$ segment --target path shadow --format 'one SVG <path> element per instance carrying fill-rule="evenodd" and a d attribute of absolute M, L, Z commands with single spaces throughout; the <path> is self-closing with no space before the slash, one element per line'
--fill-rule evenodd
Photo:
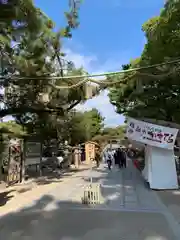
<path fill-rule="evenodd" d="M 159 190 L 155 192 L 157 193 L 156 194 L 159 196 L 162 201 L 167 207 L 172 206 L 177 206 L 177 209 L 178 207 L 180 212 L 180 191 L 178 190 Z"/>
<path fill-rule="evenodd" d="M 47 240 L 51 239 L 56 240 L 62 239 L 63 240 L 87 240 L 91 239 L 104 240 L 111 239 L 115 240 L 124 239 L 133 240 L 156 239 L 171 240 L 175 239 L 165 219 L 160 214 L 151 214 L 143 213 L 137 214 L 137 213 L 109 211 L 95 210 L 90 206 L 83 206 L 80 202 L 68 201 L 65 200 L 56 202 L 54 198 L 50 195 L 45 195 L 37 201 L 31 206 L 22 209 L 16 212 L 8 214 L 0 218 L 0 239 L 15 240 L 22 240 L 29 239 L 27 240 L 40 239 Z"/>
<path fill-rule="evenodd" d="M 26 187 L 18 189 L 17 188 L 17 192 L 20 194 L 27 192 L 33 189 L 31 188 L 33 187 Z"/>
<path fill-rule="evenodd" d="M 28 184 L 28 181 L 31 181 L 37 184 L 38 185 L 45 185 L 53 183 L 58 183 L 63 181 L 61 180 L 65 177 L 73 177 L 74 174 L 79 172 L 80 173 L 85 171 L 89 169 L 88 167 L 81 168 L 77 169 L 71 167 L 62 170 L 58 169 L 52 170 L 44 169 L 42 178 L 38 175 L 33 177 L 29 177 L 27 182 Z M 26 185 L 26 182 L 25 183 Z"/>
<path fill-rule="evenodd" d="M 40 198 L 39 200 L 32 202 L 32 204 L 16 212 L 5 215 L 0 218 L 0 239 L 15 240 L 27 240 L 40 239 L 47 240 L 51 239 L 56 240 L 87 240 L 91 239 L 104 240 L 110 239 L 117 240 L 121 239 L 136 240 L 155 239 L 170 240 L 174 240 L 175 238 L 170 228 L 163 215 L 159 213 L 131 212 L 110 211 L 103 209 L 97 209 L 95 205 L 83 205 L 80 201 L 58 200 L 58 201 L 51 195 L 47 194 Z M 112 189 L 110 191 L 114 192 L 115 190 L 112 186 L 113 178 L 112 173 L 107 171 L 107 169 L 101 170 L 104 174 L 101 179 L 102 183 Z M 102 203 L 98 207 L 105 207 Z M 127 180 L 130 175 L 126 174 Z M 117 176 L 118 177 L 119 172 L 116 172 Z"/>
<path fill-rule="evenodd" d="M 4 206 L 7 202 L 13 198 L 13 195 L 9 195 L 13 192 L 15 191 L 11 190 L 10 191 L 6 191 L 0 192 L 0 207 Z"/>
<path fill-rule="evenodd" d="M 180 224 L 180 191 L 178 190 L 168 190 L 162 191 L 158 190 L 160 191 L 156 191 L 156 193 L 160 199 L 161 201 L 167 208 L 179 224 Z"/>

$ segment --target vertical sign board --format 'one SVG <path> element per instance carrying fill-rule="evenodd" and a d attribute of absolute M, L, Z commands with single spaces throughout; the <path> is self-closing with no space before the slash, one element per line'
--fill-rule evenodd
<path fill-rule="evenodd" d="M 20 181 L 20 173 L 21 153 L 22 149 L 21 148 L 21 143 L 20 139 L 11 139 L 9 142 L 9 159 L 8 176 L 8 184 L 12 184 Z"/>
<path fill-rule="evenodd" d="M 149 123 L 137 120 L 132 118 L 128 118 L 126 135 L 129 139 L 133 140 L 152 146 L 167 149 L 173 149 L 178 131 L 178 129 L 166 127 Z"/>
<path fill-rule="evenodd" d="M 25 163 L 26 167 L 28 165 L 35 165 L 40 164 L 40 160 L 41 148 L 41 143 L 39 142 L 31 142 L 29 141 L 25 144 L 27 144 L 26 147 L 26 159 Z"/>
<path fill-rule="evenodd" d="M 86 162 L 89 163 L 90 163 L 91 159 L 94 159 L 95 157 L 95 144 L 90 142 L 87 142 L 85 145 L 86 158 Z"/>

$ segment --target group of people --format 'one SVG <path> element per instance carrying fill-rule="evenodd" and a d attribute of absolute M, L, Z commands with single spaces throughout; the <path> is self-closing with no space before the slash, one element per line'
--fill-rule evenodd
<path fill-rule="evenodd" d="M 116 150 L 110 150 L 106 151 L 105 155 L 105 159 L 108 165 L 108 167 L 111 171 L 112 163 L 114 162 L 116 166 L 117 164 L 120 169 L 122 168 L 126 168 L 126 155 L 125 151 L 122 150 L 124 149 L 119 148 Z"/>

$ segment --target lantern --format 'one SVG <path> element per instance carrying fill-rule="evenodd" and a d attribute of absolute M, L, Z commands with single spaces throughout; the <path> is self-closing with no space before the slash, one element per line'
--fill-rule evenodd
<path fill-rule="evenodd" d="M 93 90 L 91 85 L 90 84 L 86 84 L 85 87 L 85 98 L 86 100 L 92 98 L 93 93 L 92 90 Z"/>
<path fill-rule="evenodd" d="M 42 104 L 46 104 L 49 103 L 50 99 L 49 97 L 49 93 L 39 93 L 38 99 Z"/>

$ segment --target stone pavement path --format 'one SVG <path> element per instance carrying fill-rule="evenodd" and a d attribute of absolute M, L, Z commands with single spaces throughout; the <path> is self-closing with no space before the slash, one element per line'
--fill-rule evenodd
<path fill-rule="evenodd" d="M 43 240 L 51 239 L 54 240 L 88 240 L 92 239 L 103 240 L 107 239 L 120 240 L 176 240 L 180 238 L 179 228 L 172 216 L 167 209 L 159 199 L 156 194 L 147 188 L 144 184 L 140 175 L 132 165 L 131 161 L 128 161 L 128 168 L 122 170 L 114 169 L 110 171 L 102 164 L 99 169 L 91 171 L 87 170 L 82 171 L 72 176 L 70 181 L 58 186 L 38 200 L 29 204 L 18 212 L 10 214 L 0 219 L 0 239 L 13 240 Z M 86 206 L 81 204 L 81 198 L 83 194 L 83 187 L 89 183 L 90 173 L 93 178 L 93 182 L 101 183 L 102 187 L 102 195 L 104 199 L 102 204 L 94 207 Z"/>
<path fill-rule="evenodd" d="M 105 201 L 104 207 L 110 209 L 130 211 L 135 211 L 154 212 L 158 212 L 162 211 L 162 206 L 154 195 L 151 190 L 148 189 L 140 175 L 138 171 L 137 171 L 129 160 L 128 165 L 129 165 L 127 169 L 120 170 L 118 169 L 114 169 L 110 172 L 105 174 L 105 178 L 100 180 L 102 187 L 102 192 L 103 196 L 106 200 Z"/>

